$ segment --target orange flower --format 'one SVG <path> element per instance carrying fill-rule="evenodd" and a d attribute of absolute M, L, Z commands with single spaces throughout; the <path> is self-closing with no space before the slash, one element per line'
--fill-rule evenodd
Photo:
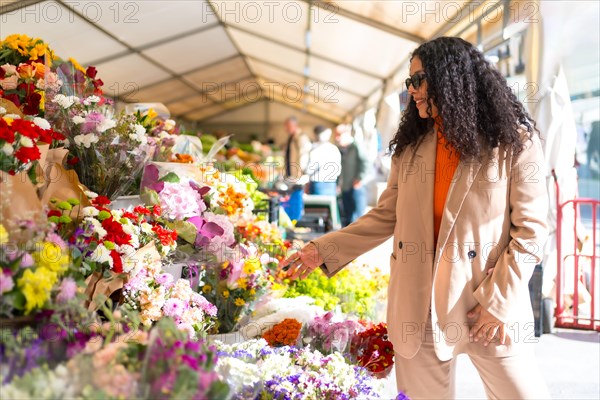
<path fill-rule="evenodd" d="M 174 155 L 176 156 L 170 161 L 180 163 L 193 163 L 194 161 L 192 156 L 188 154 L 180 154 L 178 153 Z"/>
<path fill-rule="evenodd" d="M 302 326 L 300 322 L 295 319 L 290 319 L 288 318 L 275 325 L 268 331 L 264 333 L 262 337 L 266 340 L 271 347 L 279 347 L 288 345 L 289 346 L 296 344 L 299 337 Z"/>

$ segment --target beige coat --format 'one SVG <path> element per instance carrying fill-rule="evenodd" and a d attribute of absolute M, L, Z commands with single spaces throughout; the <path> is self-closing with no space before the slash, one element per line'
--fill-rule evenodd
<path fill-rule="evenodd" d="M 376 207 L 348 227 L 314 240 L 324 261 L 326 273 L 332 276 L 356 257 L 382 243 L 393 235 L 393 252 L 390 256 L 391 275 L 389 284 L 387 318 L 389 335 L 396 352 L 407 358 L 414 357 L 420 346 L 430 307 L 434 329 L 436 353 L 441 360 L 447 360 L 459 353 L 502 356 L 512 354 L 519 344 L 533 342 L 533 317 L 528 288 L 528 282 L 535 266 L 540 262 L 546 236 L 547 195 L 545 181 L 544 160 L 539 138 L 535 136 L 518 156 L 497 149 L 481 162 L 460 162 L 448 193 L 437 246 L 434 250 L 433 213 L 436 144 L 433 132 L 426 136 L 414 154 L 411 147 L 394 159 L 386 190 L 382 194 Z M 508 325 L 509 339 L 504 346 L 495 341 L 487 347 L 469 340 L 467 312 L 479 304 Z"/>

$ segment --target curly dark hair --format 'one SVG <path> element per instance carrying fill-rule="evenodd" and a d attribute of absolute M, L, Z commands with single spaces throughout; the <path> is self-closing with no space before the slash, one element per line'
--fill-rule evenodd
<path fill-rule="evenodd" d="M 527 130 L 529 139 L 537 131 L 535 123 L 514 94 L 499 71 L 485 59 L 483 53 L 467 41 L 456 37 L 441 37 L 420 45 L 412 54 L 411 59 L 417 57 L 421 60 L 426 77 L 428 98 L 432 100 L 438 108 L 442 123 L 442 129 L 447 140 L 459 153 L 464 159 L 478 159 L 482 153 L 503 145 L 513 149 L 518 154 L 524 146 L 518 127 Z M 398 130 L 389 145 L 389 152 L 397 156 L 410 145 L 415 151 L 423 138 L 433 128 L 434 122 L 433 118 L 422 119 L 419 115 L 415 101 L 411 98 L 407 108 L 403 113 Z M 427 112 L 431 115 L 430 105 Z"/>

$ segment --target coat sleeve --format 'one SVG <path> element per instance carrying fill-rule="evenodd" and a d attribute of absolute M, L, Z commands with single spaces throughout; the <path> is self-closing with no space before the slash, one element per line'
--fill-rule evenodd
<path fill-rule="evenodd" d="M 317 246 L 319 253 L 324 260 L 323 270 L 327 276 L 331 277 L 357 257 L 384 242 L 393 234 L 396 221 L 396 207 L 398 188 L 398 177 L 400 165 L 397 157 L 393 157 L 391 171 L 387 183 L 387 187 L 381 195 L 376 207 L 350 225 L 340 230 L 330 233 L 312 241 Z"/>
<path fill-rule="evenodd" d="M 491 274 L 486 277 L 473 293 L 479 304 L 501 321 L 508 322 L 514 310 L 513 307 L 520 302 L 514 300 L 528 292 L 528 283 L 533 273 L 535 266 L 541 262 L 544 245 L 548 235 L 547 224 L 547 210 L 548 206 L 547 197 L 545 163 L 542 148 L 538 136 L 534 135 L 520 154 L 516 156 L 512 164 L 509 186 L 510 230 L 510 240 L 507 247 L 497 261 Z"/>

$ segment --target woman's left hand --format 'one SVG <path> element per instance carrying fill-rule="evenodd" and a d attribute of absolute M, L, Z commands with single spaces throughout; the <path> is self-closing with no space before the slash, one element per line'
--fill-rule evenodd
<path fill-rule="evenodd" d="M 500 344 L 505 344 L 506 338 L 505 324 L 490 313 L 479 304 L 467 314 L 467 317 L 471 319 L 477 319 L 473 326 L 470 329 L 469 334 L 470 338 L 476 342 L 483 340 L 483 345 L 487 346 L 497 335 L 500 340 Z"/>

